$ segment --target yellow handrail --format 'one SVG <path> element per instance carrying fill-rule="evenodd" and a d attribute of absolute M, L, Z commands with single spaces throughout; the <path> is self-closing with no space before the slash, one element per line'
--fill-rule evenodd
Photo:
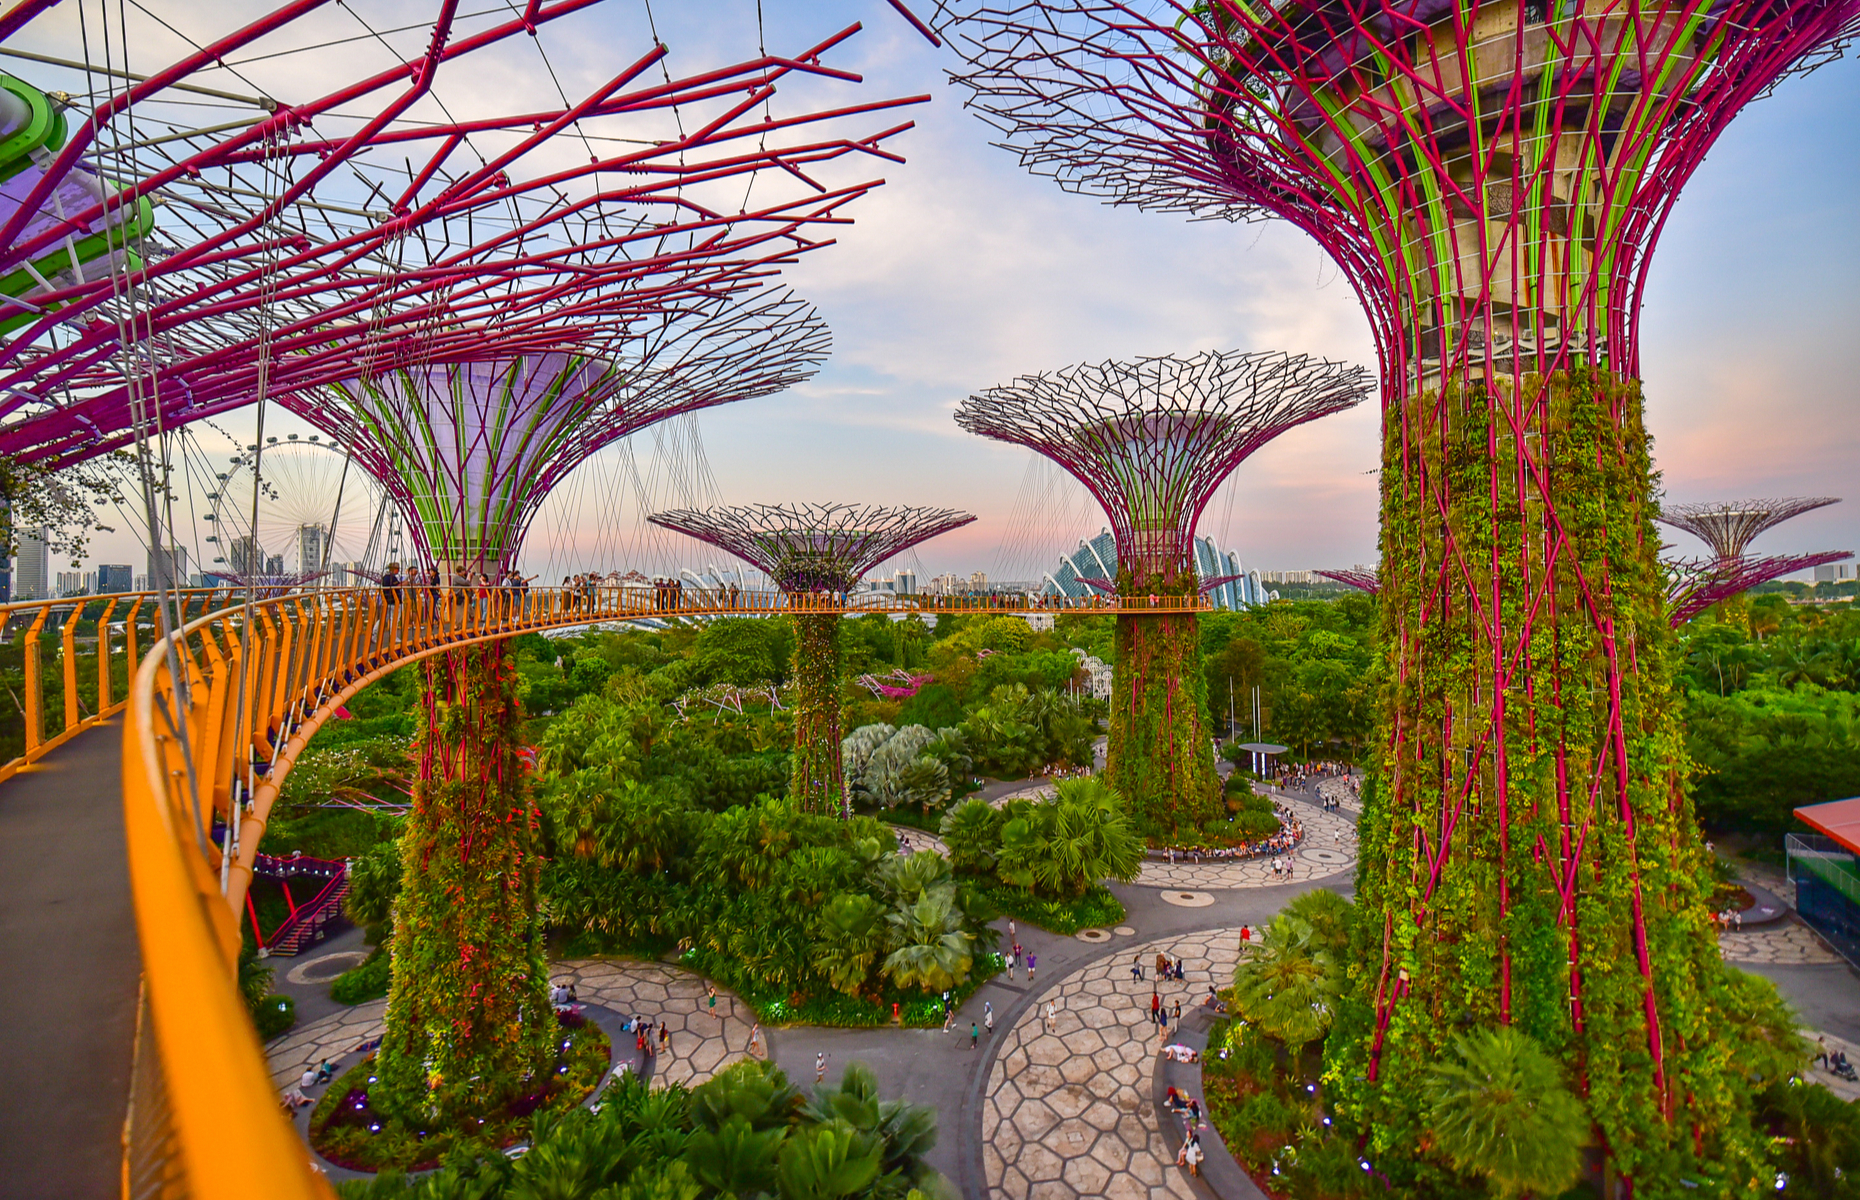
<path fill-rule="evenodd" d="M 132 892 L 142 949 L 145 1006 L 136 1050 L 134 1100 L 125 1134 L 125 1195 L 247 1196 L 255 1186 L 278 1200 L 326 1199 L 332 1194 L 285 1117 L 236 985 L 240 912 L 258 845 L 283 780 L 321 724 L 352 695 L 391 670 L 452 647 L 534 631 L 666 617 L 866 612 L 1164 614 L 1206 610 L 1206 601 L 1140 600 L 1123 609 L 1103 598 L 1062 607 L 1008 603 L 997 597 L 787 596 L 772 592 L 668 591 L 645 583 L 577 590 L 446 589 L 326 590 L 298 593 L 212 610 L 157 639 L 135 672 L 124 725 L 123 789 Z M 212 840 L 216 820 L 237 826 L 237 840 L 221 887 L 222 848 Z"/>

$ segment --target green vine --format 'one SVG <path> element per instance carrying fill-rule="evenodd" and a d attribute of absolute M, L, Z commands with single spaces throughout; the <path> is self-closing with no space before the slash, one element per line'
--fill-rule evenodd
<path fill-rule="evenodd" d="M 536 1082 L 554 1060 L 556 1023 L 550 1006 L 538 908 L 539 846 L 528 780 L 519 753 L 522 729 L 515 660 L 502 641 L 453 649 L 425 660 L 426 693 L 425 725 L 418 744 L 420 768 L 402 846 L 403 888 L 395 904 L 391 981 L 379 1070 L 383 1105 L 412 1119 L 458 1124 L 495 1109 Z"/>
<path fill-rule="evenodd" d="M 1150 835 L 1176 837 L 1181 831 L 1195 828 L 1223 812 L 1206 719 L 1206 680 L 1202 665 L 1198 621 L 1192 611 L 1154 615 L 1119 614 L 1115 629 L 1114 681 L 1107 744 L 1110 785 L 1125 798 Z M 1147 574 L 1140 578 L 1127 566 L 1119 572 L 1118 592 L 1129 604 L 1154 595 L 1161 602 L 1198 598 L 1198 580 L 1192 571 L 1175 575 Z"/>
<path fill-rule="evenodd" d="M 792 677 L 794 750 L 792 755 L 790 794 L 803 811 L 829 815 L 839 813 L 842 799 L 841 735 L 841 682 L 840 615 L 830 613 L 797 613 L 792 617 L 796 637 Z"/>
<path fill-rule="evenodd" d="M 1344 1116 L 1372 1133 L 1368 1158 L 1404 1162 L 1409 1186 L 1447 1185 L 1453 1173 L 1411 1152 L 1429 1145 L 1414 1083 L 1461 1029 L 1509 1020 L 1561 1058 L 1590 1111 L 1613 1170 L 1634 1179 L 1636 1197 L 1740 1192 L 1757 1180 L 1763 1154 L 1746 1118 L 1754 1082 L 1732 1058 L 1733 974 L 1722 962 L 1707 915 L 1708 857 L 1692 814 L 1654 526 L 1654 483 L 1637 382 L 1582 370 L 1521 381 L 1521 395 L 1475 383 L 1417 395 L 1387 416 L 1383 499 L 1381 645 L 1383 751 L 1361 825 L 1360 946 L 1327 1055 L 1327 1080 Z M 1633 914 L 1638 890 L 1665 1087 L 1660 1088 Z M 1390 1012 L 1375 1082 L 1368 1082 L 1379 998 Z M 1610 734 L 1617 693 L 1623 753 Z M 1573 886 L 1573 906 L 1565 911 L 1560 886 Z"/>

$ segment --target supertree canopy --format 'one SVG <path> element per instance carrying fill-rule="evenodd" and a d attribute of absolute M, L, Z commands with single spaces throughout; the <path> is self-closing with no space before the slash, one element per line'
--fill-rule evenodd
<path fill-rule="evenodd" d="M 970 396 L 956 412 L 957 423 L 972 433 L 1029 447 L 1055 461 L 1084 485 L 1104 508 L 1116 542 L 1119 593 L 1128 604 L 1150 596 L 1191 602 L 1200 592 L 1192 551 L 1196 523 L 1221 482 L 1255 450 L 1290 428 L 1361 403 L 1371 388 L 1364 368 L 1280 353 L 1227 353 L 1208 351 L 1186 358 L 1162 356 L 1084 365 L 1027 377 Z M 1197 618 L 1190 611 L 1119 615 L 1107 760 L 1114 784 L 1156 832 L 1173 835 L 1206 821 L 1220 811 L 1209 737 Z"/>
<path fill-rule="evenodd" d="M 1692 534 L 1708 545 L 1717 560 L 1742 558 L 1751 541 L 1761 533 L 1801 514 L 1840 502 L 1836 497 L 1798 497 L 1782 499 L 1761 499 L 1664 505 L 1656 520 Z"/>
<path fill-rule="evenodd" d="M 443 3 L 430 23 L 381 28 L 364 6 L 287 5 L 224 37 L 186 39 L 187 26 L 209 14 L 134 12 L 134 72 L 31 4 L 8 12 L 7 56 L 35 81 L 0 79 L 0 293 L 0 453 L 53 467 L 124 445 L 137 435 L 290 391 L 398 365 L 560 348 L 567 329 L 612 321 L 622 286 L 634 311 L 649 310 L 670 266 L 729 280 L 819 243 L 808 231 L 872 185 L 823 178 L 824 165 L 845 157 L 895 159 L 880 143 L 909 124 L 842 132 L 833 123 L 913 101 L 876 99 L 782 115 L 770 103 L 778 84 L 807 76 L 852 82 L 859 77 L 822 63 L 856 26 L 809 47 L 677 76 L 664 45 L 619 62 L 617 73 L 576 100 L 558 90 L 518 108 L 485 82 L 548 67 L 549 42 L 609 32 L 564 19 L 595 9 L 596 0 L 540 2 L 465 15 Z M 769 167 L 785 179 L 747 192 L 745 180 Z"/>
<path fill-rule="evenodd" d="M 710 301 L 701 297 L 633 321 L 626 340 L 569 342 L 570 348 L 467 361 L 407 365 L 284 397 L 284 404 L 337 438 L 401 504 L 417 542 L 432 561 L 467 574 L 498 571 L 511 561 L 539 504 L 562 478 L 601 447 L 669 417 L 736 400 L 774 394 L 808 378 L 828 354 L 828 331 L 806 305 L 785 295 L 753 293 Z"/>
<path fill-rule="evenodd" d="M 1327 1048 L 1341 1112 L 1365 1131 L 1364 1161 L 1421 1183 L 1451 1175 L 1428 1144 L 1418 1082 L 1466 1025 L 1511 1025 L 1561 1059 L 1595 1121 L 1607 1165 L 1643 1196 L 1746 1184 L 1761 1164 L 1747 1117 L 1749 1084 L 1729 1061 L 1725 1028 L 1739 1004 L 1713 938 L 1701 885 L 1710 862 L 1689 806 L 1638 374 L 1638 319 L 1649 254 L 1680 189 L 1733 115 L 1784 77 L 1836 56 L 1860 15 L 1860 0 L 1683 0 L 1676 4 L 1436 1 L 1400 6 L 1341 0 L 1036 0 L 998 8 L 982 1 L 947 5 L 973 100 L 1031 169 L 1113 202 L 1233 220 L 1282 216 L 1316 239 L 1353 283 L 1378 342 L 1384 411 L 1381 562 L 1384 745 L 1373 802 L 1365 812 L 1357 900 L 1379 945 L 1365 949 Z"/>
<path fill-rule="evenodd" d="M 1667 594 L 1669 623 L 1676 628 L 1713 605 L 1743 593 L 1760 584 L 1808 568 L 1842 561 L 1853 556 L 1847 551 L 1835 551 L 1752 557 L 1746 549 L 1759 534 L 1796 516 L 1840 501 L 1833 497 L 1777 498 L 1665 505 L 1656 520 L 1695 535 L 1713 551 L 1710 557 L 1669 560 Z"/>
<path fill-rule="evenodd" d="M 1347 568 L 1349 569 L 1337 569 L 1317 570 L 1316 574 L 1337 583 L 1374 595 L 1379 592 L 1378 573 L 1373 569 Z"/>
<path fill-rule="evenodd" d="M 669 510 L 648 517 L 652 523 L 718 546 L 764 572 L 788 596 L 801 599 L 811 596 L 833 597 L 852 588 L 865 573 L 887 559 L 930 538 L 974 521 L 974 516 L 948 509 L 827 504 L 721 506 L 704 510 Z M 792 615 L 796 630 L 793 678 L 794 742 L 790 794 L 805 810 L 826 813 L 845 811 L 841 771 L 839 611 L 814 612 L 799 604 Z"/>

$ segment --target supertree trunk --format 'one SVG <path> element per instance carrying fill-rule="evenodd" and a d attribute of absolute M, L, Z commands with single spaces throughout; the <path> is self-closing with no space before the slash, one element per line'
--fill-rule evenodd
<path fill-rule="evenodd" d="M 1650 464 L 1638 383 L 1592 366 L 1495 385 L 1475 381 L 1409 393 L 1386 422 L 1381 573 L 1383 671 L 1381 782 L 1365 818 L 1358 885 L 1369 958 L 1361 980 L 1373 1023 L 1359 1042 L 1333 1039 L 1332 1076 L 1362 1102 L 1380 1151 L 1425 1144 L 1413 1083 L 1466 1023 L 1515 1023 L 1569 1063 L 1619 1171 L 1649 1186 L 1710 1163 L 1734 1180 L 1756 1161 L 1713 1010 L 1726 1003 L 1725 972 L 1706 914 L 1707 860 L 1684 788 L 1688 765 L 1672 682 L 1672 636 L 1664 616 Z"/>
<path fill-rule="evenodd" d="M 1107 744 L 1107 765 L 1111 783 L 1153 836 L 1172 836 L 1212 818 L 1221 810 L 1210 736 L 1205 720 L 1206 694 L 1197 616 L 1191 612 L 1150 615 L 1121 614 L 1116 618 L 1114 680 Z M 1158 601 L 1196 595 L 1193 574 L 1168 583 L 1156 575 L 1139 581 L 1126 573 L 1119 590 L 1125 604 L 1142 604 L 1153 588 Z"/>
<path fill-rule="evenodd" d="M 514 661 L 503 641 L 448 650 L 425 661 L 426 699 L 413 804 L 402 841 L 403 889 L 395 906 L 391 984 L 380 1061 L 380 1085 L 390 1105 L 410 1116 L 453 1123 L 491 1110 L 534 1085 L 550 1067 L 556 1025 L 548 998 L 538 904 L 537 832 L 524 769 L 518 756 L 522 730 Z"/>
<path fill-rule="evenodd" d="M 798 613 L 793 618 L 796 635 L 794 658 L 793 752 L 791 762 L 790 794 L 803 811 L 830 815 L 839 813 L 842 807 L 840 637 L 841 618 L 838 613 Z"/>

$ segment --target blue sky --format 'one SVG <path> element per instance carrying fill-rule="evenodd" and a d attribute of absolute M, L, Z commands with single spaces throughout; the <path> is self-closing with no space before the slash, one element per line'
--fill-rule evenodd
<path fill-rule="evenodd" d="M 793 50 L 857 20 L 867 27 L 833 62 L 865 73 L 867 95 L 931 92 L 932 101 L 911 111 L 919 126 L 893 144 L 909 161 L 879 165 L 888 185 L 860 203 L 836 247 L 805 257 L 788 276 L 833 327 L 835 356 L 813 381 L 787 394 L 715 409 L 698 417 L 718 497 L 727 502 L 796 500 L 931 504 L 968 508 L 981 520 L 920 550 L 922 568 L 1029 576 L 1044 549 L 998 557 L 1028 465 L 1027 452 L 962 434 L 950 414 L 969 390 L 1082 360 L 1213 348 L 1282 349 L 1370 363 L 1369 330 L 1348 287 L 1311 241 L 1282 223 L 1234 227 L 1105 207 L 1023 173 L 945 80 L 956 58 L 931 47 L 881 0 L 763 0 L 768 49 Z M 1847 503 L 1803 517 L 1757 543 L 1762 551 L 1860 547 L 1860 494 L 1851 485 L 1860 447 L 1855 379 L 1860 378 L 1860 207 L 1855 200 L 1860 148 L 1860 65 L 1848 59 L 1786 84 L 1743 114 L 1713 150 L 1679 202 L 1654 260 L 1642 324 L 1644 380 L 1657 461 L 1673 500 L 1812 493 L 1851 497 Z M 1203 526 L 1254 567 L 1295 569 L 1374 560 L 1377 414 L 1367 407 L 1288 433 L 1244 465 Z M 621 532 L 637 514 L 591 499 L 614 475 L 609 458 L 551 503 L 533 531 L 530 566 L 554 575 L 580 559 L 627 553 Z M 651 11 L 679 69 L 739 58 L 756 48 L 756 0 L 685 4 L 662 0 Z M 604 78 L 646 44 L 644 0 L 613 0 L 550 51 L 566 82 Z M 486 73 L 491 90 L 526 87 L 521 71 Z M 780 98 L 791 106 L 809 99 L 804 86 Z"/>

